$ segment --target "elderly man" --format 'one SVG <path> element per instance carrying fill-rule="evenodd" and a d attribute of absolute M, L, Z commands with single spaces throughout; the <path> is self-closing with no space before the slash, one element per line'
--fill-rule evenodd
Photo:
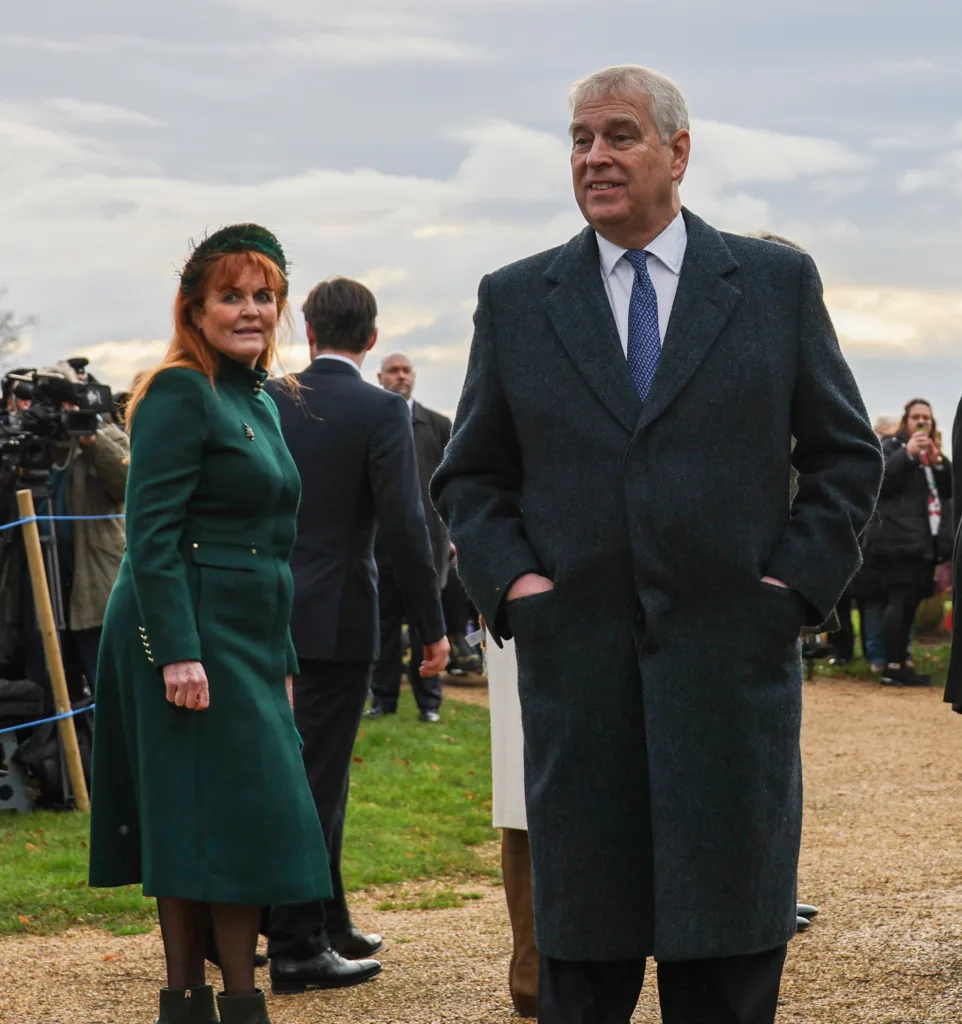
<path fill-rule="evenodd" d="M 680 205 L 679 190 L 691 149 L 686 102 L 673 82 L 644 68 L 606 68 L 575 85 L 571 98 L 571 163 L 575 196 L 589 226 L 567 244 L 496 271 L 482 281 L 466 380 L 452 439 L 432 488 L 458 549 L 460 573 L 496 638 L 515 638 L 525 742 L 525 779 L 540 968 L 539 1019 L 543 1024 L 623 1024 L 632 1017 L 649 955 L 656 957 L 663 1020 L 672 1024 L 769 1024 L 774 1018 L 787 941 L 796 931 L 795 883 L 802 810 L 799 741 L 801 702 L 800 627 L 826 619 L 859 563 L 858 535 L 874 506 L 882 471 L 879 447 L 822 301 L 813 260 L 781 244 L 720 233 Z M 787 499 L 793 464 L 800 484 L 791 506 Z"/>

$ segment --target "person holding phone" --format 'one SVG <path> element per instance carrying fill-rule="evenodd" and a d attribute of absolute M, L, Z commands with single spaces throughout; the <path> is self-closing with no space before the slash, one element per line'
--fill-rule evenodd
<path fill-rule="evenodd" d="M 881 679 L 884 685 L 928 685 L 929 676 L 917 674 L 906 653 L 918 605 L 932 593 L 935 565 L 951 558 L 950 516 L 946 504 L 952 496 L 951 464 L 940 448 L 938 431 L 930 402 L 917 397 L 906 403 L 897 433 L 883 441 L 885 471 L 876 516 L 866 532 L 865 545 L 866 565 L 877 571 L 885 583 L 886 599 L 882 623 L 885 663 Z"/>

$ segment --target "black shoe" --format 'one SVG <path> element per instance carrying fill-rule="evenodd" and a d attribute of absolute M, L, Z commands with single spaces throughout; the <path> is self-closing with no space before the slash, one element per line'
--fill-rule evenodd
<path fill-rule="evenodd" d="M 336 952 L 346 959 L 354 961 L 370 957 L 382 950 L 384 945 L 381 935 L 375 933 L 369 934 L 364 933 L 359 929 L 352 927 L 345 932 L 331 936 L 331 945 Z"/>
<path fill-rule="evenodd" d="M 374 719 L 396 714 L 396 710 L 392 709 L 388 709 L 383 707 L 372 705 L 368 710 L 363 713 L 363 718 Z"/>
<path fill-rule="evenodd" d="M 930 686 L 930 676 L 916 674 L 913 668 L 904 665 L 894 669 L 887 665 L 881 676 L 881 684 L 888 686 Z"/>
<path fill-rule="evenodd" d="M 801 903 L 797 903 L 797 916 L 806 918 L 810 920 L 817 916 L 819 912 L 818 908 L 814 907 L 814 906 Z"/>
<path fill-rule="evenodd" d="M 381 964 L 375 960 L 348 960 L 329 947 L 309 960 L 296 960 L 290 957 L 274 957 L 271 961 L 270 974 L 273 994 L 288 994 L 301 993 L 311 989 L 330 989 L 348 987 L 368 981 L 381 972 Z"/>
<path fill-rule="evenodd" d="M 440 722 L 440 716 L 437 711 L 428 710 L 419 712 L 419 721 L 426 723 L 436 724 Z"/>
<path fill-rule="evenodd" d="M 797 916 L 797 932 L 800 933 L 805 931 L 811 926 L 811 921 L 807 917 L 801 916 Z"/>

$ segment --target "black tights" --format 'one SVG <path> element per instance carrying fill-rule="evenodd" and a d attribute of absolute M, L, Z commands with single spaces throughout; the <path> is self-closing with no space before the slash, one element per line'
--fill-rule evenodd
<path fill-rule="evenodd" d="M 918 606 L 931 592 L 931 586 L 905 585 L 894 584 L 888 586 L 888 596 L 883 617 L 882 627 L 886 662 L 891 665 L 903 664 L 905 660 L 911 632 Z"/>
<path fill-rule="evenodd" d="M 168 988 L 181 990 L 202 987 L 205 983 L 205 957 L 209 926 L 213 927 L 223 976 L 225 993 L 230 996 L 249 995 L 255 991 L 254 972 L 254 957 L 259 930 L 261 909 L 257 906 L 217 903 L 207 903 L 171 897 L 159 897 L 157 903 L 166 959 Z"/>

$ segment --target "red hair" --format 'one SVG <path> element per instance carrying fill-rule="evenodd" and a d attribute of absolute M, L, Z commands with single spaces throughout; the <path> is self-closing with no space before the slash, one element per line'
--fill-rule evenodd
<path fill-rule="evenodd" d="M 245 269 L 253 267 L 263 272 L 267 287 L 273 291 L 277 303 L 278 319 L 290 320 L 288 305 L 288 283 L 286 275 L 270 258 L 257 251 L 249 250 L 243 252 L 215 254 L 189 289 L 181 286 L 174 301 L 174 333 L 164 357 L 156 367 L 143 373 L 133 385 L 126 408 L 126 420 L 128 428 L 136 408 L 159 373 L 168 368 L 189 368 L 203 373 L 213 385 L 222 357 L 207 341 L 193 320 L 193 313 L 201 310 L 210 293 L 228 288 L 237 282 Z M 269 371 L 277 355 L 277 333 L 276 329 L 258 360 L 257 366 Z"/>

